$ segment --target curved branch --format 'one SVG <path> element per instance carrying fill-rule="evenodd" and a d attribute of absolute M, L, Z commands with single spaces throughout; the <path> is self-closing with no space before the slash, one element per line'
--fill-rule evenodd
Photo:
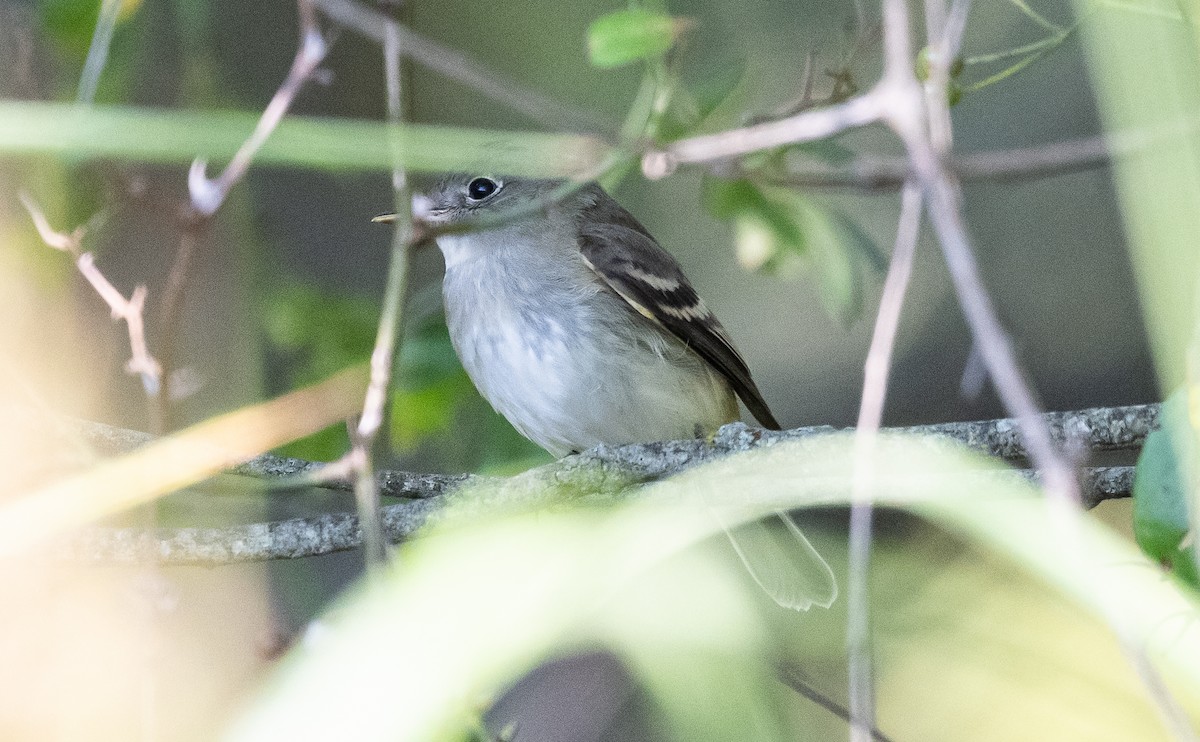
<path fill-rule="evenodd" d="M 637 485 L 661 479 L 720 456 L 836 431 L 828 425 L 770 432 L 738 423 L 724 426 L 712 441 L 694 440 L 598 447 L 507 479 L 467 475 L 442 475 L 387 471 L 378 474 L 382 494 L 405 499 L 381 509 L 385 534 L 393 542 L 407 538 L 428 522 L 439 519 L 448 508 L 485 510 L 504 506 L 527 507 L 568 492 L 592 501 L 637 497 Z M 159 563 L 204 565 L 305 557 L 359 548 L 361 541 L 357 517 L 350 513 L 331 513 L 309 517 L 217 528 L 164 529 L 154 533 L 137 528 L 91 528 L 65 547 L 66 556 L 83 562 L 132 563 L 153 555 Z M 1150 431 L 1158 427 L 1160 406 L 1152 404 L 1046 414 L 1045 419 L 1055 441 L 1097 450 L 1138 448 Z M 890 429 L 895 432 L 951 437 L 973 449 L 1012 460 L 1026 456 L 1016 421 L 1009 419 Z M 1116 466 L 1085 469 L 1082 483 L 1084 504 L 1091 508 L 1105 500 L 1130 496 L 1134 467 Z M 153 439 L 148 435 L 94 423 L 80 423 L 80 431 L 96 447 L 108 452 L 127 451 Z M 231 470 L 236 473 L 272 479 L 313 472 L 323 464 L 266 455 Z M 341 481 L 326 486 L 349 490 L 353 482 Z M 466 484 L 473 485 L 467 498 L 456 496 Z"/>

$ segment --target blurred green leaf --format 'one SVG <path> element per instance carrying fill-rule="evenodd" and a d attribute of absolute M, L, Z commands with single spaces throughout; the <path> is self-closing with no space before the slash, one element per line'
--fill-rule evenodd
<path fill-rule="evenodd" d="M 869 268 L 882 269 L 883 261 L 878 249 L 868 235 L 851 220 L 791 189 L 760 186 L 748 180 L 727 180 L 708 178 L 705 182 L 705 197 L 709 210 L 719 218 L 733 219 L 738 260 L 747 270 L 760 270 L 785 277 L 803 274 L 813 275 L 818 284 L 823 304 L 830 315 L 848 325 L 856 320 L 862 311 L 865 276 Z"/>
<path fill-rule="evenodd" d="M 1194 546 L 1185 546 L 1185 540 L 1191 530 L 1188 505 L 1193 496 L 1192 487 L 1195 471 L 1196 451 L 1194 433 L 1188 421 L 1187 390 L 1179 390 L 1163 404 L 1162 427 L 1149 435 L 1138 458 L 1133 487 L 1134 504 L 1133 521 L 1135 538 L 1142 551 L 1194 587 L 1200 588 L 1195 559 Z"/>
<path fill-rule="evenodd" d="M 402 387 L 394 389 L 391 396 L 391 432 L 394 445 L 401 450 L 409 449 L 431 435 L 445 433 L 450 430 L 460 404 L 473 390 L 470 380 L 462 370 L 458 369 L 457 373 L 438 379 L 431 379 L 419 384 L 408 382 Z"/>
<path fill-rule="evenodd" d="M 369 357 L 374 342 L 378 311 L 376 303 L 364 298 L 334 295 L 307 284 L 294 282 L 269 293 L 264 300 L 263 326 L 269 340 L 276 348 L 289 354 L 296 368 L 294 383 L 301 383 L 326 376 L 334 370 Z"/>
<path fill-rule="evenodd" d="M 805 248 L 802 230 L 786 209 L 769 198 L 760 187 L 748 180 L 742 179 L 729 180 L 709 177 L 704 180 L 704 194 L 705 202 L 711 213 L 720 218 L 751 218 L 762 224 L 781 241 L 787 243 L 793 251 L 803 252 Z M 746 266 L 749 270 L 761 267 L 760 263 Z"/>
<path fill-rule="evenodd" d="M 672 46 L 683 25 L 681 19 L 639 8 L 612 12 L 593 21 L 588 30 L 587 42 L 590 62 L 596 67 L 607 68 L 620 66 L 641 60 L 658 57 L 666 53 Z"/>
<path fill-rule="evenodd" d="M 47 34 L 67 50 L 81 59 L 88 51 L 99 15 L 102 0 L 38 0 L 37 4 L 40 20 Z M 117 15 L 118 26 L 128 20 L 141 6 L 141 0 L 122 0 Z"/>
<path fill-rule="evenodd" d="M 594 167 L 608 154 L 609 146 L 589 136 L 484 130 L 410 124 L 398 126 L 374 121 L 286 116 L 255 158 L 256 165 L 289 165 L 331 170 L 389 171 L 395 166 L 389 140 L 395 140 L 404 168 L 424 172 L 465 171 L 493 171 L 517 176 L 564 177 Z M 0 100 L 0 155 L 49 155 L 187 164 L 199 156 L 217 164 L 230 158 L 254 128 L 260 115 L 256 112 L 224 111 L 186 111 L 116 106 L 77 106 L 69 104 Z"/>
<path fill-rule="evenodd" d="M 286 356 L 292 386 L 327 376 L 331 371 L 370 357 L 376 336 L 379 309 L 376 302 L 365 298 L 335 295 L 310 285 L 294 282 L 267 294 L 261 314 L 267 338 L 275 348 Z M 391 414 L 391 431 L 401 448 L 409 448 L 427 436 L 447 431 L 462 400 L 473 398 L 473 388 L 461 368 L 443 324 L 433 323 L 409 333 L 401 347 Z M 345 451 L 349 441 L 343 426 L 339 425 L 288 446 L 284 454 L 319 460 L 334 459 Z"/>
<path fill-rule="evenodd" d="M 608 511 L 545 509 L 545 491 L 460 491 L 443 527 L 405 545 L 401 562 L 340 606 L 321 642 L 299 646 L 229 737 L 238 740 L 350 735 L 356 739 L 457 739 L 474 700 L 505 687 L 542 660 L 571 651 L 608 649 L 627 661 L 668 723 L 656 738 L 685 740 L 774 739 L 777 725 L 792 726 L 790 739 L 800 738 L 791 709 L 771 709 L 781 685 L 771 679 L 781 657 L 766 622 L 776 615 L 737 576 L 736 563 L 690 547 L 720 529 L 700 504 L 710 498 L 735 494 L 746 520 L 779 510 L 849 503 L 854 470 L 851 435 L 832 435 L 789 442 L 721 459 L 649 487 L 643 500 Z M 1051 504 L 1023 479 L 946 441 L 885 435 L 876 449 L 878 478 L 868 496 L 879 506 L 901 508 L 930 519 L 973 544 L 1000 553 L 1104 623 L 1120 626 L 1180 686 L 1193 691 L 1200 685 L 1200 622 L 1195 605 L 1122 539 L 1088 516 L 1079 518 L 1072 553 L 1064 553 L 1061 521 Z M 1090 683 L 1093 667 L 1068 666 L 1072 685 L 1047 685 L 1044 655 L 1013 682 L 1023 686 L 1036 679 L 1039 707 L 1056 708 L 1049 699 L 1084 699 L 1077 713 L 1012 715 L 1023 738 L 1068 738 L 1091 704 L 1121 723 L 1119 739 L 1157 738 L 1160 722 L 1134 690 L 1126 697 Z M 944 705 L 901 707 L 910 736 L 949 740 L 969 737 L 977 717 L 946 716 Z M 965 622 L 972 645 L 991 639 L 999 655 L 1012 654 L 995 619 L 1020 608 L 1019 602 L 982 616 L 992 623 Z M 1107 633 L 1097 631 L 1073 657 L 1101 648 L 1114 656 L 1102 669 L 1130 676 Z M 977 690 L 985 667 L 1009 678 L 1013 666 L 963 663 L 947 681 L 968 682 Z M 524 517 L 499 517 L 484 502 L 519 508 L 522 497 L 538 510 Z M 892 680 L 899 648 L 894 634 L 887 634 L 883 688 Z M 927 654 L 947 627 L 924 622 L 919 633 Z M 1079 641 L 1078 620 L 1065 622 L 1051 647 Z M 811 628 L 794 617 L 786 625 L 794 634 Z M 1195 695 L 1184 693 L 1179 700 L 1194 711 Z M 952 608 L 955 616 L 975 610 L 970 603 Z"/>
<path fill-rule="evenodd" d="M 680 138 L 693 133 L 704 125 L 707 119 L 734 99 L 744 80 L 746 65 L 744 59 L 732 64 L 723 60 L 720 64 L 712 65 L 707 74 L 695 76 L 695 81 L 687 84 L 679 84 L 672 96 L 670 105 L 659 126 L 659 139 L 666 141 Z"/>

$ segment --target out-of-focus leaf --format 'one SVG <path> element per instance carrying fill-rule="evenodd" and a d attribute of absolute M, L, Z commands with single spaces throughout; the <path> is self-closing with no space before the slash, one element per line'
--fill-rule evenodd
<path fill-rule="evenodd" d="M 393 443 L 401 450 L 412 447 L 428 436 L 446 432 L 450 429 L 459 405 L 472 389 L 470 379 L 459 369 L 457 373 L 440 379 L 417 385 L 408 384 L 394 390 L 391 396 L 391 430 Z"/>
<path fill-rule="evenodd" d="M 369 358 L 375 341 L 379 309 L 375 302 L 361 297 L 334 296 L 313 286 L 293 283 L 268 296 L 262 315 L 267 337 L 286 356 L 292 370 L 292 384 L 320 377 L 351 362 Z M 409 447 L 425 436 L 446 430 L 459 403 L 472 395 L 471 386 L 462 371 L 444 326 L 436 322 L 408 335 L 400 349 L 392 413 L 392 432 L 402 448 Z M 283 452 L 289 455 L 318 460 L 329 460 L 343 454 L 349 443 L 344 426 L 338 425 L 290 445 Z"/>
<path fill-rule="evenodd" d="M 1194 547 L 1185 541 L 1191 529 L 1188 507 L 1195 470 L 1194 465 L 1196 453 L 1194 433 L 1188 421 L 1186 389 L 1172 395 L 1163 405 L 1161 429 L 1153 432 L 1148 436 L 1138 460 L 1133 485 L 1134 507 L 1133 520 L 1135 539 L 1144 553 L 1170 569 L 1179 577 L 1195 587 L 1200 587 L 1195 564 Z"/>
<path fill-rule="evenodd" d="M 854 222 L 838 212 L 823 206 L 794 190 L 759 186 L 747 180 L 724 180 L 709 178 L 705 185 L 706 204 L 715 216 L 734 219 L 737 257 L 747 270 L 761 270 L 785 277 L 805 274 L 812 275 L 819 285 L 821 297 L 828 313 L 848 325 L 857 319 L 862 310 L 865 276 L 868 268 L 882 268 L 882 257 L 872 240 Z"/>
<path fill-rule="evenodd" d="M 706 178 L 704 182 L 704 194 L 705 202 L 711 213 L 720 218 L 751 218 L 761 223 L 782 242 L 786 242 L 792 251 L 804 252 L 804 236 L 799 226 L 786 209 L 767 196 L 765 191 L 747 179 L 728 180 L 715 178 Z"/>
<path fill-rule="evenodd" d="M 96 26 L 102 4 L 101 0 L 39 0 L 37 4 L 42 25 L 49 35 L 73 53 L 81 56 L 87 52 Z M 121 0 L 116 23 L 120 25 L 131 17 L 141 5 L 141 0 Z"/>
<path fill-rule="evenodd" d="M 457 128 L 414 124 L 394 125 L 375 121 L 287 116 L 256 155 L 256 165 L 280 164 L 321 169 L 391 171 L 399 155 L 401 165 L 414 172 L 485 171 L 536 177 L 565 177 L 593 168 L 611 152 L 606 144 L 590 136 Z M 229 159 L 255 128 L 261 112 L 168 110 L 122 106 L 76 106 L 72 104 L 0 100 L 0 155 L 53 155 L 186 164 L 198 157 L 214 162 Z"/>
<path fill-rule="evenodd" d="M 659 126 L 658 136 L 661 140 L 670 141 L 693 133 L 700 128 L 705 128 L 704 123 L 718 108 L 722 108 L 734 98 L 744 79 L 746 66 L 744 60 L 731 63 L 724 61 L 712 67 L 710 74 L 701 75 L 694 83 L 680 84 L 672 95 L 670 104 Z"/>
<path fill-rule="evenodd" d="M 758 613 L 747 585 L 737 580 L 713 579 L 730 570 L 730 563 L 713 551 L 683 559 L 666 570 L 652 570 L 629 587 L 621 600 L 612 601 L 590 622 L 598 636 L 609 645 L 620 649 L 622 659 L 652 698 L 676 740 L 778 740 L 793 739 L 782 726 L 777 706 L 780 700 L 793 701 L 778 681 L 775 668 L 761 661 L 768 639 L 762 613 Z M 675 617 L 694 614 L 684 633 Z M 694 612 L 695 596 L 704 595 L 705 611 Z"/>
<path fill-rule="evenodd" d="M 294 363 L 295 377 L 300 380 L 320 377 L 332 369 L 343 367 L 349 362 L 368 358 L 375 338 L 378 309 L 374 302 L 358 297 L 335 296 L 310 285 L 292 283 L 267 296 L 262 317 L 267 337 L 276 347 L 290 355 Z"/>
<path fill-rule="evenodd" d="M 457 739 L 462 734 L 464 709 L 545 659 L 575 650 L 607 649 L 628 661 L 669 723 L 655 738 L 697 740 L 772 739 L 772 725 L 795 719 L 786 710 L 764 724 L 758 715 L 781 686 L 765 683 L 781 658 L 753 594 L 737 590 L 727 563 L 700 563 L 690 546 L 720 529 L 696 498 L 742 496 L 747 520 L 780 509 L 847 504 L 853 490 L 853 449 L 851 436 L 818 436 L 724 458 L 649 487 L 644 501 L 612 511 L 544 509 L 544 491 L 525 493 L 543 507 L 526 517 L 498 517 L 495 511 L 479 512 L 493 491 L 461 503 L 463 522 L 448 514 L 445 527 L 404 545 L 403 569 L 388 570 L 341 607 L 323 641 L 299 647 L 228 737 L 235 740 L 269 740 L 299 736 L 352 736 L 356 739 Z M 1193 713 L 1200 674 L 1200 623 L 1195 605 L 1172 582 L 1164 581 L 1128 543 L 1091 518 L 1079 518 L 1077 538 L 1065 552 L 1060 516 L 1028 482 L 944 441 L 883 436 L 876 451 L 879 476 L 869 495 L 877 505 L 902 508 L 931 519 L 975 545 L 997 551 L 1101 622 L 1121 626 L 1182 689 L 1181 702 Z M 1162 731 L 1143 698 L 1097 692 L 1086 666 L 1068 665 L 1072 685 L 1046 685 L 1043 659 L 1015 681 L 1040 682 L 1037 698 L 1072 698 L 1111 711 L 1125 726 L 1119 739 L 1150 738 Z M 970 738 L 975 717 L 947 716 L 940 707 L 903 706 L 915 720 L 907 729 L 954 727 L 938 739 Z M 1040 739 L 1052 722 L 1056 738 L 1068 738 L 1078 715 L 1037 714 L 1019 731 Z M 970 623 L 970 640 L 979 644 L 1005 625 Z M 979 684 L 982 666 L 968 664 L 960 682 Z M 936 640 L 944 627 L 922 623 L 924 639 Z M 1060 643 L 1068 645 L 1079 638 L 1069 623 Z M 500 498 L 508 508 L 523 493 L 509 490 Z M 711 705 L 724 706 L 727 719 L 712 719 Z M 1011 674 L 1011 664 L 995 664 L 993 674 Z M 889 634 L 889 659 L 896 660 L 895 634 Z M 897 681 L 890 665 L 880 684 Z M 1102 648 L 1111 653 L 1111 636 L 1102 636 Z M 1008 648 L 993 639 L 1001 659 Z"/>
<path fill-rule="evenodd" d="M 593 21 L 588 30 L 588 49 L 590 62 L 596 67 L 607 68 L 620 66 L 644 59 L 650 59 L 663 55 L 670 49 L 683 26 L 681 19 L 643 9 L 628 9 L 607 14 Z"/>
<path fill-rule="evenodd" d="M 731 97 L 745 79 L 746 63 L 744 58 L 731 62 L 722 63 L 696 83 L 691 88 L 699 117 L 702 120 L 710 115 Z"/>

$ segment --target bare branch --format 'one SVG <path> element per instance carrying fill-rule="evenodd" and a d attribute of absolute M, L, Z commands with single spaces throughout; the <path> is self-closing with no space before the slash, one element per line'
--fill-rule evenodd
<path fill-rule="evenodd" d="M 674 444 L 640 444 L 585 453 L 531 471 L 507 481 L 472 478 L 448 485 L 439 496 L 408 500 L 383 506 L 381 515 L 387 540 L 399 542 L 435 520 L 449 507 L 497 508 L 552 501 L 553 496 L 571 488 L 586 491 L 590 501 L 622 501 L 639 495 L 638 484 L 666 476 L 719 455 L 710 450 L 688 459 L 693 440 Z M 134 563 L 152 555 L 159 563 L 174 565 L 215 565 L 228 563 L 309 557 L 360 548 L 362 541 L 358 518 L 354 513 L 342 512 L 286 520 L 216 528 L 161 529 L 151 534 L 142 528 L 87 528 L 63 548 L 66 558 L 95 563 Z M 1093 506 L 1105 500 L 1129 496 L 1134 467 L 1120 466 L 1084 470 L 1088 503 Z M 470 500 L 454 497 L 464 485 L 490 482 L 494 487 L 470 488 Z M 740 439 L 746 449 L 764 446 L 760 439 L 750 436 Z M 1013 472 L 1033 480 L 1029 471 Z"/>
<path fill-rule="evenodd" d="M 140 376 L 146 395 L 153 397 L 160 387 L 162 368 L 159 363 L 149 352 L 144 332 L 143 311 L 147 291 L 145 286 L 138 285 L 127 300 L 95 265 L 94 256 L 89 252 L 83 252 L 81 247 L 86 231 L 82 226 L 69 233 L 54 231 L 38 204 L 26 193 L 22 192 L 19 197 L 45 243 L 52 248 L 70 253 L 76 260 L 77 268 L 108 307 L 114 320 L 124 321 L 127 328 L 131 352 L 131 356 L 125 367 L 128 372 Z"/>
<path fill-rule="evenodd" d="M 947 168 L 959 181 L 1017 181 L 1044 178 L 1107 166 L 1112 156 L 1105 137 L 1097 136 L 1048 144 L 984 152 L 953 154 L 947 159 Z M 784 173 L 757 173 L 757 177 L 772 184 L 799 187 L 834 187 L 874 190 L 899 188 L 914 174 L 907 157 L 860 156 L 840 167 L 817 161 L 789 161 Z"/>
<path fill-rule="evenodd" d="M 193 209 L 202 216 L 211 216 L 223 203 L 231 187 L 242 179 L 255 155 L 277 126 L 301 88 L 325 56 L 327 45 L 310 12 L 306 10 L 307 0 L 299 0 L 302 21 L 301 42 L 292 66 L 285 80 L 270 101 L 251 136 L 246 140 L 220 175 L 214 179 L 208 179 L 205 173 L 207 163 L 202 159 L 195 160 L 189 172 L 188 183 Z"/>
<path fill-rule="evenodd" d="M 387 538 L 393 542 L 411 534 L 448 504 L 446 498 L 468 485 L 487 485 L 482 496 L 496 503 L 545 502 L 566 488 L 588 493 L 589 498 L 628 498 L 640 484 L 661 479 L 731 453 L 837 432 L 828 425 L 770 432 L 737 423 L 724 426 L 712 441 L 693 440 L 601 447 L 505 480 L 471 475 L 442 475 L 384 471 L 375 475 L 383 495 L 405 500 L 382 508 L 382 520 Z M 204 564 L 311 556 L 360 547 L 357 517 L 347 512 L 292 520 L 215 529 L 184 529 L 148 534 L 142 529 L 90 529 L 69 548 L 73 556 L 91 561 L 134 561 L 150 552 L 166 564 Z M 1139 448 L 1148 433 L 1158 427 L 1160 406 L 1155 404 L 1046 414 L 1045 420 L 1056 441 L 1072 441 L 1094 450 Z M 975 450 L 1015 460 L 1025 456 L 1018 422 L 1011 419 L 893 428 L 892 432 L 952 438 Z M 1084 470 L 1083 482 L 1085 506 L 1131 495 L 1133 467 L 1119 466 Z M 294 484 L 300 476 L 320 470 L 325 464 L 265 454 L 229 471 Z M 83 421 L 75 425 L 86 441 L 105 454 L 129 451 L 155 439 L 149 435 Z M 353 479 L 328 482 L 326 486 L 348 491 L 354 487 Z"/>
<path fill-rule="evenodd" d="M 76 103 L 89 104 L 93 102 L 103 70 L 106 65 L 113 35 L 122 5 L 121 0 L 103 0 L 100 8 L 82 73 L 76 99 Z"/>
<path fill-rule="evenodd" d="M 680 164 L 712 162 L 771 148 L 826 138 L 850 129 L 863 126 L 879 120 L 883 101 L 876 88 L 867 93 L 830 107 L 802 112 L 794 116 L 718 133 L 687 138 L 671 142 L 665 149 L 649 151 L 643 155 L 643 171 L 650 177 L 666 177 Z"/>
<path fill-rule="evenodd" d="M 893 348 L 905 296 L 911 275 L 921 221 L 922 193 L 915 183 L 909 183 L 903 191 L 900 217 L 890 265 L 885 281 L 872 339 L 865 363 L 863 390 L 855 436 L 849 543 L 847 634 L 851 706 L 850 719 L 874 720 L 874 704 L 870 644 L 869 597 L 869 571 L 873 507 L 868 497 L 874 483 L 874 456 L 876 439 L 882 420 Z"/>
<path fill-rule="evenodd" d="M 404 301 L 407 291 L 409 258 L 414 232 L 407 176 L 401 165 L 403 158 L 399 141 L 393 139 L 393 183 L 395 214 L 391 256 L 382 309 L 370 365 L 370 378 L 360 417 L 351 434 L 352 447 L 347 459 L 355 478 L 355 494 L 364 541 L 368 569 L 382 567 L 388 560 L 387 544 L 380 512 L 380 490 L 376 480 L 372 455 L 377 434 L 383 422 L 393 366 L 402 338 Z M 385 27 L 383 45 L 388 122 L 398 125 L 403 121 L 401 66 L 403 48 L 398 23 Z"/>
<path fill-rule="evenodd" d="M 1095 451 L 1135 450 L 1141 447 L 1149 433 L 1160 427 L 1161 404 L 1147 404 L 1044 413 L 1041 417 L 1056 445 L 1066 448 Z M 1018 463 L 1028 459 L 1019 421 L 1009 418 L 981 421 L 953 422 L 886 429 L 893 433 L 920 436 L 936 436 L 957 441 L 973 451 Z M 664 457 L 681 457 L 688 462 L 757 445 L 769 445 L 835 432 L 831 426 L 810 426 L 781 431 L 760 430 L 737 423 L 723 427 L 722 434 L 711 445 L 687 441 L 645 446 L 659 446 Z M 472 475 L 438 475 L 383 471 L 378 474 L 383 495 L 393 497 L 420 498 L 437 496 L 446 488 L 474 479 Z M 126 453 L 155 440 L 155 436 L 88 421 L 74 421 L 73 425 L 88 444 L 107 456 Z M 292 479 L 324 469 L 328 464 L 266 454 L 230 469 L 232 473 L 274 479 Z M 649 459 L 643 463 L 627 462 L 630 466 L 644 466 L 646 478 L 657 478 L 680 470 L 665 468 Z M 350 491 L 354 484 L 348 480 L 330 480 L 322 486 Z"/>

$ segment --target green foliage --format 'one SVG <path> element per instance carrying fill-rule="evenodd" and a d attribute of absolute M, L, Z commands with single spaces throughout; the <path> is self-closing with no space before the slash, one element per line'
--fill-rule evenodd
<path fill-rule="evenodd" d="M 681 79 L 677 84 L 668 107 L 659 125 L 658 138 L 667 141 L 690 135 L 719 118 L 721 124 L 732 123 L 722 112 L 732 107 L 731 103 L 743 97 L 746 67 L 744 59 L 733 63 L 723 63 L 715 66 L 705 74 L 696 75 L 694 81 L 685 83 Z"/>
<path fill-rule="evenodd" d="M 638 8 L 618 11 L 605 15 L 593 21 L 588 30 L 587 43 L 590 62 L 596 67 L 609 68 L 621 66 L 635 62 L 660 57 L 670 50 L 684 26 L 683 20 L 663 14 Z"/>
<path fill-rule="evenodd" d="M 369 358 L 375 341 L 379 310 L 375 302 L 364 298 L 333 295 L 306 284 L 292 283 L 269 294 L 264 302 L 263 327 L 269 343 L 285 356 L 293 373 L 288 386 L 298 386 L 325 377 L 337 370 Z M 445 432 L 461 402 L 475 395 L 457 360 L 444 326 L 434 323 L 405 338 L 398 363 L 399 382 L 391 396 L 391 431 L 399 447 L 408 449 L 432 434 Z M 339 457 L 349 446 L 344 427 L 336 426 L 286 448 L 287 454 L 323 460 Z"/>
<path fill-rule="evenodd" d="M 102 4 L 101 0 L 38 0 L 37 4 L 39 17 L 45 32 L 63 48 L 73 55 L 82 59 L 89 48 Z M 141 0 L 120 0 L 120 8 L 117 12 L 117 21 L 118 25 L 128 20 L 141 5 Z"/>
<path fill-rule="evenodd" d="M 405 546 L 397 568 L 366 585 L 334 612 L 324 641 L 298 649 L 231 734 L 234 741 L 336 735 L 353 719 L 355 739 L 459 739 L 471 725 L 470 709 L 542 660 L 574 651 L 604 649 L 617 655 L 637 680 L 664 724 L 656 738 L 686 740 L 833 738 L 794 713 L 798 701 L 776 679 L 777 668 L 815 637 L 842 636 L 822 613 L 781 615 L 744 575 L 727 549 L 695 547 L 719 529 L 703 503 L 733 490 L 750 494 L 736 520 L 744 522 L 778 510 L 848 503 L 853 472 L 851 437 L 838 435 L 787 443 L 723 459 L 651 487 L 640 502 L 609 510 L 559 508 L 515 516 L 521 493 L 463 495 L 441 528 Z M 883 713 L 879 723 L 898 739 L 951 740 L 970 736 L 977 709 L 996 706 L 984 690 L 1035 685 L 1036 693 L 1021 715 L 995 708 L 1011 738 L 1070 738 L 1093 713 L 1104 719 L 1090 739 L 1140 739 L 1157 733 L 1159 721 L 1133 685 L 1106 685 L 1129 671 L 1098 622 L 1116 621 L 1181 681 L 1200 682 L 1200 624 L 1193 606 L 1126 543 L 1089 518 L 1080 519 L 1075 558 L 1065 558 L 1053 508 L 1029 484 L 941 440 L 886 437 L 879 442 L 877 468 L 888 473 L 869 494 L 877 506 L 905 508 L 1003 556 L 1074 600 L 1085 613 L 1062 615 L 1046 592 L 998 580 L 996 565 L 966 575 L 965 587 L 983 580 L 984 589 L 969 593 L 915 589 L 911 581 L 890 587 L 900 615 L 879 638 L 884 658 L 879 682 L 892 693 L 926 699 L 930 682 L 943 685 L 938 705 L 915 703 L 902 714 Z M 1012 640 L 990 655 L 977 654 L 980 637 L 1003 633 Z M 1047 683 L 1047 654 L 1064 667 L 1068 683 Z M 1042 651 L 1015 665 L 1012 654 L 1027 641 L 1041 641 Z M 944 554 L 938 562 L 913 559 L 913 575 L 940 571 Z M 947 716 L 942 711 L 969 699 L 972 713 Z M 1005 631 L 1014 622 L 1039 628 L 1029 636 Z M 955 629 L 970 641 L 958 646 L 945 640 Z M 503 516 L 481 504 L 503 501 Z M 901 550 L 921 553 L 924 538 Z M 997 594 L 1012 597 L 1010 604 L 995 604 Z M 937 618 L 912 610 L 916 601 Z M 1163 633 L 1165 620 L 1181 629 Z M 330 685 L 329 677 L 356 679 Z M 925 659 L 940 650 L 940 663 Z"/>
<path fill-rule="evenodd" d="M 402 377 L 400 386 L 391 393 L 391 432 L 393 444 L 401 450 L 411 449 L 427 437 L 450 432 L 456 413 L 461 402 L 468 398 L 474 388 L 465 373 L 460 370 L 443 378 L 422 383 Z"/>
<path fill-rule="evenodd" d="M 482 401 L 460 365 L 443 323 L 433 320 L 406 334 L 397 363 L 396 378 L 389 396 L 389 431 L 393 446 L 402 453 L 425 443 L 437 442 L 444 455 L 441 463 L 515 474 L 514 466 L 545 463 L 550 458 L 523 438 Z M 285 386 L 294 387 L 324 378 L 336 371 L 369 358 L 376 338 L 379 307 L 372 299 L 332 294 L 307 283 L 292 282 L 266 294 L 261 313 L 265 336 L 291 372 Z M 335 460 L 347 450 L 350 442 L 344 426 L 337 425 L 283 448 L 283 454 L 315 460 Z"/>
<path fill-rule="evenodd" d="M 577 135 L 499 131 L 409 124 L 398 126 L 373 121 L 331 118 L 322 119 L 286 116 L 256 156 L 255 165 L 291 165 L 334 171 L 391 171 L 397 154 L 406 169 L 423 172 L 490 170 L 521 176 L 563 177 L 594 166 L 607 155 L 608 146 L 591 137 Z M 199 157 L 215 162 L 229 159 L 255 127 L 260 112 L 164 110 L 119 106 L 77 106 L 69 104 L 4 100 L 0 102 L 0 155 L 51 155 L 186 164 Z"/>
<path fill-rule="evenodd" d="M 822 301 L 830 315 L 849 325 L 862 314 L 867 268 L 882 268 L 883 261 L 875 244 L 853 221 L 791 189 L 759 185 L 747 179 L 727 180 L 708 178 L 705 182 L 706 203 L 714 216 L 734 221 L 736 249 L 739 261 L 745 268 L 787 277 L 806 274 L 818 282 Z"/>
<path fill-rule="evenodd" d="M 1189 503 L 1194 502 L 1195 463 L 1196 459 L 1195 432 L 1188 421 L 1187 396 L 1186 389 L 1171 395 L 1163 407 L 1162 428 L 1150 434 L 1139 457 L 1133 486 L 1134 504 L 1133 526 L 1136 540 L 1142 551 L 1194 587 L 1200 588 L 1200 577 L 1197 573 L 1195 547 L 1190 538 L 1184 541 L 1193 528 L 1189 518 Z"/>

